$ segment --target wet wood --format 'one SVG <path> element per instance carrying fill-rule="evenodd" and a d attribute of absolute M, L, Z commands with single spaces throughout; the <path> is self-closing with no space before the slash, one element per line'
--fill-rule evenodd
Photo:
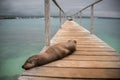
<path fill-rule="evenodd" d="M 28 76 L 30 77 L 23 76 L 18 79 L 20 80 L 64 80 L 62 79 L 67 80 L 84 80 L 82 79 L 71 79 L 61 78 L 49 77 L 41 77 L 37 76 L 39 77 L 33 76 Z M 92 80 L 93 80 L 93 79 L 92 78 Z"/>
<path fill-rule="evenodd" d="M 109 69 L 110 68 L 115 68 L 113 69 L 117 68 L 120 69 L 120 61 L 119 63 L 120 60 L 116 61 L 117 62 L 113 61 L 101 61 L 95 60 L 97 61 L 90 61 L 92 60 L 88 61 L 84 61 L 74 60 L 58 60 L 60 61 L 56 61 L 49 64 L 43 66 L 54 67 L 61 67 L 65 68 L 63 67 L 70 68 L 105 68 Z M 69 63 L 69 64 L 68 65 L 68 63 Z M 66 64 L 67 64 L 67 65 L 66 66 Z"/>
<path fill-rule="evenodd" d="M 108 61 L 111 62 L 109 61 L 113 62 L 111 61 L 116 61 L 120 62 L 120 55 L 109 56 L 107 55 L 99 56 L 101 55 L 73 55 L 71 56 L 66 57 L 62 60 L 67 60 L 80 61 Z"/>
<path fill-rule="evenodd" d="M 119 54 L 112 48 L 103 41 L 96 36 L 92 34 L 81 26 L 76 23 L 73 21 L 66 21 L 52 39 L 51 41 L 51 45 L 55 44 L 59 42 L 64 42 L 70 39 L 73 39 L 77 41 L 77 51 L 76 51 L 70 55 L 60 60 L 38 67 L 34 68 L 30 70 L 25 71 L 19 79 L 20 80 L 74 80 L 89 79 L 93 79 L 91 80 L 98 79 L 119 79 L 120 77 L 120 54 Z"/>
<path fill-rule="evenodd" d="M 91 56 L 89 55 L 98 56 L 120 56 L 120 54 L 119 54 L 115 51 L 78 51 L 74 52 L 74 54 L 79 55 L 86 55 Z"/>
<path fill-rule="evenodd" d="M 76 79 L 85 78 L 83 79 L 87 78 L 85 79 L 90 78 L 108 78 L 106 79 L 113 78 L 120 78 L 120 69 L 92 69 L 86 68 L 88 69 L 82 68 L 63 68 L 49 67 L 37 67 L 39 68 L 35 68 L 31 70 L 29 70 L 23 73 L 24 76 L 31 76 L 46 77 L 52 77 L 59 78 L 63 78 L 63 79 L 64 80 L 64 78 L 68 78 L 68 79 L 73 78 L 71 79 Z"/>

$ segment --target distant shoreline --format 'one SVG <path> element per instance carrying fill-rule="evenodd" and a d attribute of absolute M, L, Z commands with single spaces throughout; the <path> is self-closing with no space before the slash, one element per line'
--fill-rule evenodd
<path fill-rule="evenodd" d="M 30 19 L 35 18 L 44 18 L 44 16 L 0 16 L 0 19 L 27 19 L 32 18 Z M 120 18 L 112 17 L 95 17 L 93 18 L 104 19 L 120 19 Z M 88 16 L 84 16 L 81 18 L 91 18 Z M 60 16 L 51 16 L 54 18 L 58 18 Z"/>

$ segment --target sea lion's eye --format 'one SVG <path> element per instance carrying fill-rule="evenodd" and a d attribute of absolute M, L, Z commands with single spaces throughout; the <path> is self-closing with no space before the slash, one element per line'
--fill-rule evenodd
<path fill-rule="evenodd" d="M 29 59 L 28 63 L 32 63 L 31 59 L 30 61 Z"/>

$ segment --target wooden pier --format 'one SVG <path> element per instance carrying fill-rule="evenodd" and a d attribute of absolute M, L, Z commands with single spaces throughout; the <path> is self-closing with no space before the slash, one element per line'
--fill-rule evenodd
<path fill-rule="evenodd" d="M 19 78 L 19 80 L 71 80 L 96 79 L 116 79 L 120 78 L 120 54 L 117 53 L 114 49 L 109 46 L 103 41 L 93 34 L 92 34 L 81 26 L 76 23 L 77 22 L 71 21 L 66 21 L 61 27 L 54 37 L 53 37 L 51 41 L 51 45 L 59 42 L 63 42 L 69 40 L 69 39 L 73 39 L 77 41 L 77 51 L 76 51 L 72 54 L 60 60 L 55 61 L 51 63 L 38 67 L 34 68 L 30 70 L 26 70 Z"/>

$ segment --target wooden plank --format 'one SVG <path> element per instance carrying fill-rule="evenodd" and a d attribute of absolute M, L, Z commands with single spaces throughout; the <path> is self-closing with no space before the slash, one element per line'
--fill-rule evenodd
<path fill-rule="evenodd" d="M 96 45 L 77 45 L 78 48 L 110 48 L 112 47 L 108 47 L 102 44 L 98 45 L 100 46 Z"/>
<path fill-rule="evenodd" d="M 102 42 L 91 42 L 91 43 L 87 41 L 86 42 L 78 43 L 76 44 L 79 45 L 94 45 L 92 46 L 96 45 L 100 46 L 98 45 L 104 45 L 109 46 Z M 59 42 L 66 42 L 67 40 L 67 39 L 63 41 L 57 41 L 51 40 L 51 44 L 55 44 Z"/>
<path fill-rule="evenodd" d="M 69 29 L 65 28 L 67 29 L 64 29 L 64 31 L 80 31 L 80 29 L 71 29 L 73 28 Z"/>
<path fill-rule="evenodd" d="M 108 61 L 110 62 L 106 61 L 83 61 L 73 60 L 75 61 L 71 60 L 66 61 L 68 60 L 58 60 L 60 61 L 55 61 L 46 65 L 43 66 L 57 67 L 61 67 L 65 68 L 63 67 L 72 68 L 105 68 L 109 69 L 110 68 L 115 68 L 113 69 L 118 68 L 120 69 L 120 61 L 115 62 L 111 61 L 113 62 Z"/>
<path fill-rule="evenodd" d="M 79 34 L 83 35 L 86 35 L 84 34 L 91 36 L 91 37 L 93 36 L 89 34 L 91 33 L 84 31 L 80 31 L 82 32 L 76 31 L 64 32 L 60 31 L 62 32 L 59 32 L 63 34 L 58 34 L 56 35 L 60 35 L 64 34 L 62 35 L 67 35 L 65 36 L 70 35 L 72 36 L 70 37 L 74 37 L 75 35 L 81 35 Z M 71 32 L 74 32 L 74 34 L 71 34 Z M 78 36 L 80 37 L 82 36 Z M 61 37 L 62 37 L 63 36 L 61 36 Z M 84 36 L 84 37 L 85 37 L 86 36 Z M 74 35 L 74 36 L 73 36 L 73 35 Z"/>
<path fill-rule="evenodd" d="M 56 36 L 56 37 L 52 39 L 63 40 L 69 38 L 67 39 L 71 38 L 69 39 L 74 39 L 78 41 L 87 40 L 87 41 L 92 40 L 90 41 L 95 40 L 97 41 L 97 40 L 102 42 L 104 42 L 95 38 L 90 38 L 92 37 L 87 38 L 81 37 L 83 38 L 77 37 L 75 39 L 75 35 L 74 37 L 65 36 L 59 37 Z"/>
<path fill-rule="evenodd" d="M 69 36 L 62 36 L 62 37 L 55 36 L 54 38 L 52 38 L 52 42 L 56 41 L 55 42 L 59 42 L 59 41 L 66 41 L 70 39 L 73 39 L 77 41 L 77 44 L 81 44 L 82 42 L 92 42 L 88 44 L 90 44 L 94 42 L 96 44 L 97 42 L 103 42 L 105 44 L 104 41 L 101 40 L 96 38 L 93 38 L 93 37 L 76 37 L 75 35 L 74 37 L 69 37 Z M 76 37 L 76 38 L 75 38 Z"/>
<path fill-rule="evenodd" d="M 77 44 L 81 44 L 82 42 L 91 42 L 92 43 L 94 42 L 94 43 L 96 42 L 97 43 L 97 42 L 102 42 L 105 43 L 102 41 L 101 40 L 97 40 L 97 39 L 84 39 L 82 38 L 82 39 L 78 39 L 78 38 L 70 38 L 70 37 L 66 37 L 66 39 L 65 38 L 54 38 L 54 39 L 52 39 L 52 41 L 60 42 L 60 41 L 64 41 L 64 42 L 69 40 L 72 39 L 72 40 L 76 40 L 77 41 Z M 64 41 L 64 40 L 66 40 Z"/>
<path fill-rule="evenodd" d="M 106 56 L 104 55 L 110 56 L 114 56 L 112 55 L 116 56 L 119 56 L 120 54 L 116 54 L 118 53 L 114 51 L 76 51 L 72 54 L 81 55 L 88 55 L 101 56 Z"/>
<path fill-rule="evenodd" d="M 91 36 L 89 37 L 79 37 L 71 36 L 70 38 L 82 40 L 98 40 L 98 39 Z M 66 39 L 66 37 L 64 36 L 57 37 L 57 35 L 54 35 L 56 36 L 52 39 Z"/>
<path fill-rule="evenodd" d="M 88 55 L 90 56 L 84 55 L 71 55 L 62 59 L 65 60 L 79 60 L 83 61 L 81 60 L 90 61 L 119 61 L 120 63 L 120 55 L 114 56 L 107 56 L 109 55 L 105 56 L 98 56 Z"/>
<path fill-rule="evenodd" d="M 54 38 L 54 39 L 52 39 L 52 42 L 56 41 L 55 42 L 60 42 L 60 41 L 64 41 L 64 42 L 70 40 L 70 39 L 75 40 L 77 41 L 77 44 L 82 44 L 86 42 L 88 43 L 91 44 L 91 43 L 98 43 L 98 42 L 104 43 L 103 41 L 100 40 L 94 39 L 93 40 L 81 39 L 81 40 L 76 38 L 70 38 L 70 37 L 66 37 L 66 39 L 61 39 L 61 38 Z M 65 41 L 64 41 L 65 40 Z"/>
<path fill-rule="evenodd" d="M 77 47 L 78 52 L 79 50 L 82 51 L 116 51 L 114 49 L 107 47 L 96 47 L 90 48 L 92 47 L 84 47 L 86 48 L 83 47 L 79 48 L 81 47 Z"/>
<path fill-rule="evenodd" d="M 58 34 L 59 32 L 64 33 L 72 33 L 70 32 L 72 31 L 60 29 L 59 28 Z M 82 30 L 73 31 L 72 32 L 77 33 L 80 33 L 85 32 L 90 33 L 90 32 L 82 29 Z"/>
<path fill-rule="evenodd" d="M 50 77 L 65 78 L 69 78 L 67 79 L 71 78 L 73 79 L 86 78 L 107 78 L 105 79 L 110 78 L 120 78 L 120 69 L 88 69 L 82 68 L 84 69 L 78 68 L 62 68 L 48 67 L 39 67 L 35 68 L 31 70 L 28 70 L 22 74 L 25 76 L 25 75 L 28 76 L 33 76 L 46 77 Z"/>
<path fill-rule="evenodd" d="M 61 78 L 49 77 L 41 77 L 37 76 L 39 77 L 33 76 L 22 76 L 17 80 L 84 80 L 84 79 L 71 79 Z M 88 80 L 86 78 L 85 80 Z M 93 79 L 92 78 L 92 80 L 93 80 Z"/>
<path fill-rule="evenodd" d="M 86 33 L 86 30 L 80 29 L 82 30 L 76 31 L 75 31 L 74 28 L 72 32 L 76 32 L 74 33 L 77 34 L 81 34 L 79 33 L 83 34 L 87 33 L 86 34 L 88 33 L 89 34 L 91 33 L 87 31 Z M 58 33 L 62 33 L 67 34 L 71 32 L 72 31 L 70 31 L 66 30 L 68 31 L 60 29 L 58 32 Z"/>
<path fill-rule="evenodd" d="M 57 35 L 55 38 L 52 39 L 52 40 L 66 40 L 66 39 L 74 39 L 74 40 L 77 40 L 79 42 L 79 41 L 83 41 L 86 40 L 86 41 L 99 41 L 99 42 L 104 42 L 95 38 L 91 38 L 90 36 L 89 38 L 84 38 L 83 36 L 81 39 L 80 37 L 76 37 L 75 35 L 74 37 L 69 37 L 69 36 L 62 36 L 62 37 L 58 37 Z M 76 38 L 75 37 L 76 37 Z"/>
<path fill-rule="evenodd" d="M 73 28 L 71 28 L 68 26 L 69 27 L 68 29 L 66 25 L 65 27 L 67 28 L 62 27 L 61 30 L 65 32 L 71 32 L 69 31 L 74 32 L 82 32 L 91 33 L 89 31 L 85 29 L 78 26 L 78 27 L 73 26 Z M 61 32 L 61 31 L 60 30 L 60 32 Z"/>
<path fill-rule="evenodd" d="M 82 43 L 80 44 L 87 43 L 94 43 L 103 42 L 101 41 L 96 40 L 92 41 L 94 40 L 90 41 L 80 41 L 80 39 L 78 44 Z M 56 39 L 52 40 L 52 42 L 54 42 L 58 43 L 62 41 L 64 40 L 61 40 L 57 39 L 55 40 Z M 72 38 L 63 39 L 66 40 L 63 42 L 70 40 Z M 76 41 L 78 42 L 77 39 Z M 74 40 L 75 40 L 75 39 L 74 38 Z"/>
<path fill-rule="evenodd" d="M 75 34 L 71 33 L 64 33 L 60 34 L 60 33 L 56 35 L 60 35 L 58 36 L 62 35 L 60 36 L 64 35 L 62 36 L 68 36 L 77 35 L 81 36 L 85 35 L 83 36 L 91 35 L 89 33 L 85 32 L 81 32 L 77 33 L 73 33 Z"/>
<path fill-rule="evenodd" d="M 77 42 L 81 43 L 78 41 L 90 41 L 88 42 L 93 41 L 103 42 L 103 41 L 93 38 L 78 38 L 66 37 L 63 36 L 62 38 L 60 37 L 53 38 L 52 40 L 63 40 L 61 41 L 71 39 L 77 40 Z M 63 39 L 63 37 L 64 37 L 64 38 Z"/>
<path fill-rule="evenodd" d="M 64 37 L 69 37 L 70 39 L 71 36 L 80 37 L 81 36 L 82 37 L 87 36 L 85 37 L 89 37 L 89 34 L 81 34 L 75 35 L 73 34 L 69 35 L 71 34 L 67 35 L 57 35 L 57 37 L 63 36 Z"/>

